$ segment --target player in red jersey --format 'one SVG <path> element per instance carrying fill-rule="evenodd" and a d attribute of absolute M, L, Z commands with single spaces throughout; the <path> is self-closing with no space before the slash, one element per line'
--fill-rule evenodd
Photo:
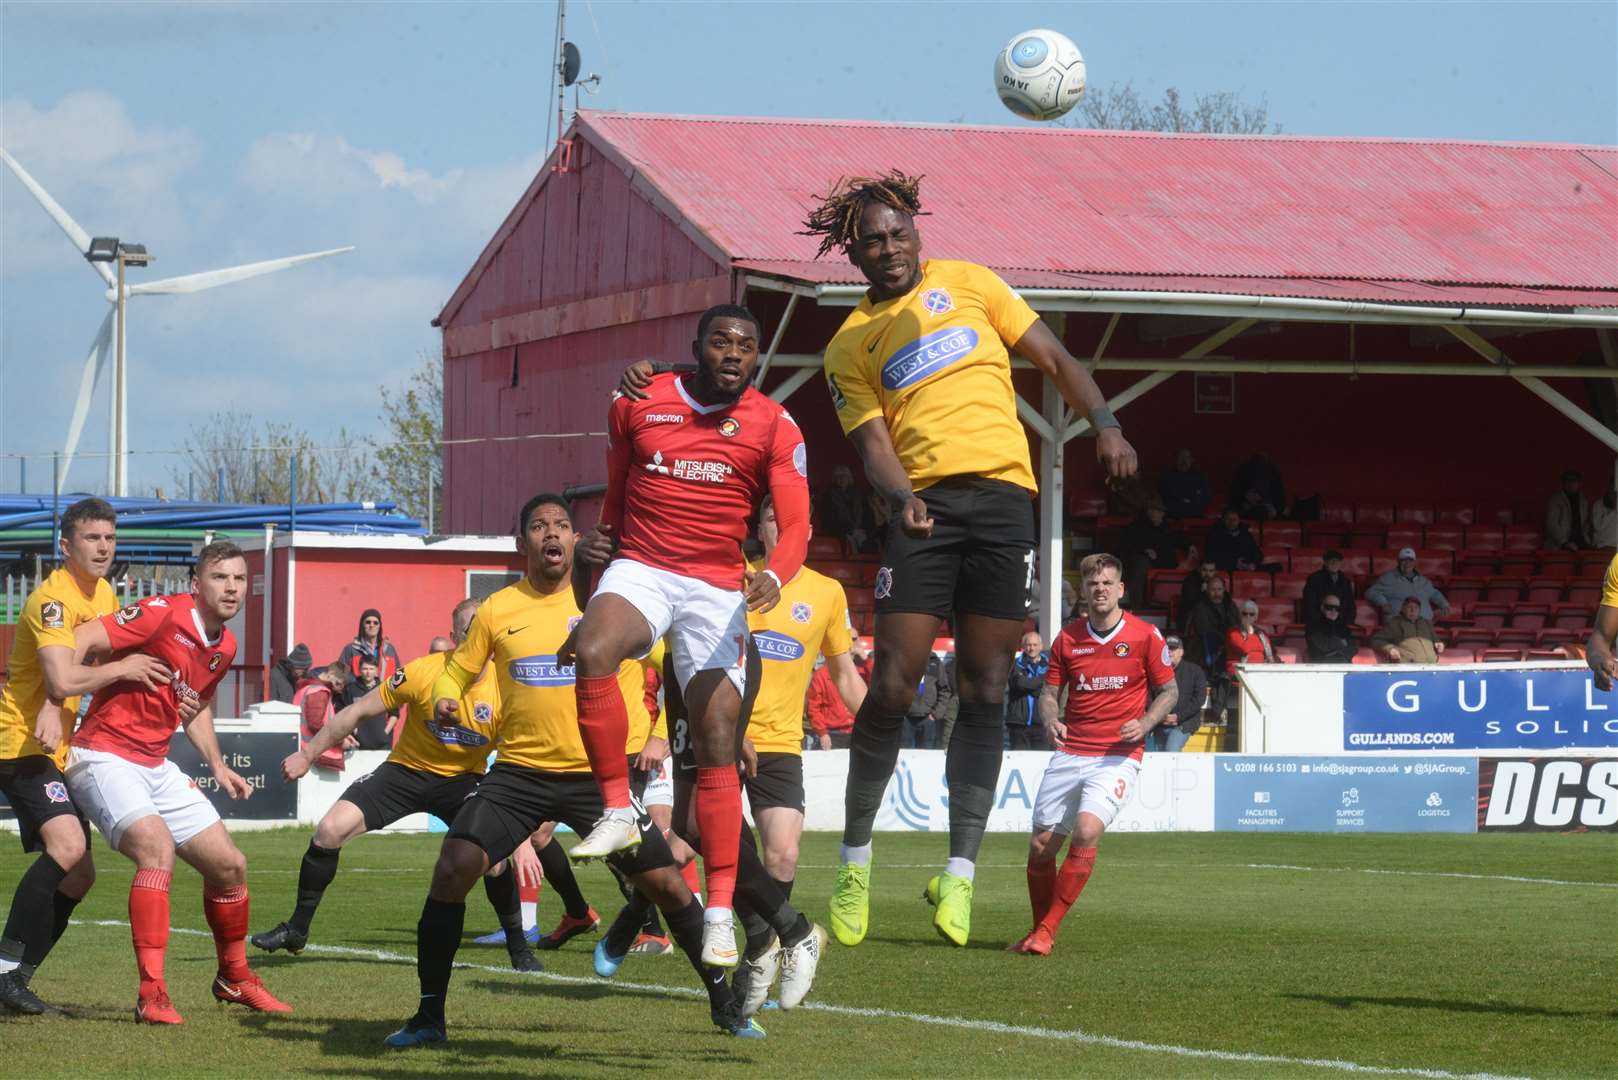
<path fill-rule="evenodd" d="M 1008 951 L 1048 955 L 1058 926 L 1082 891 L 1093 869 L 1098 841 L 1134 788 L 1147 733 L 1163 721 L 1177 700 L 1176 682 L 1165 641 L 1157 627 L 1119 608 L 1123 592 L 1121 561 L 1109 554 L 1095 553 L 1081 561 L 1080 573 L 1089 616 L 1064 628 L 1052 644 L 1050 668 L 1037 706 L 1056 750 L 1042 779 L 1034 807 L 1027 875 L 1034 927 Z M 1069 852 L 1058 873 L 1055 860 L 1069 831 L 1073 836 Z M 1065 716 L 1058 720 L 1058 689 L 1069 687 Z"/>
<path fill-rule="evenodd" d="M 703 838 L 707 901 L 703 962 L 730 968 L 738 962 L 731 912 L 742 821 L 737 729 L 744 687 L 748 611 L 768 611 L 803 563 L 809 534 L 809 504 L 803 436 L 786 410 L 749 385 L 758 359 L 759 321 L 744 307 L 722 304 L 703 313 L 692 349 L 697 371 L 656 376 L 640 401 L 617 395 L 609 412 L 608 485 L 599 528 L 580 549 L 586 562 L 598 566 L 617 547 L 576 632 L 577 695 L 580 729 L 607 808 L 600 824 L 570 853 L 576 858 L 594 858 L 637 843 L 623 748 L 627 732 L 626 710 L 614 675 L 624 658 L 644 655 L 665 632 L 671 638 L 673 669 L 689 711 L 697 767 L 696 820 Z M 742 557 L 750 520 L 766 493 L 773 496 L 781 537 L 765 569 L 752 573 Z"/>
<path fill-rule="evenodd" d="M 224 624 L 239 611 L 247 588 L 247 563 L 237 545 L 221 540 L 203 547 L 192 576 L 192 594 L 154 597 L 79 627 L 75 632 L 78 664 L 92 654 L 126 655 L 137 649 L 162 661 L 174 674 L 171 682 L 156 690 L 125 680 L 97 693 L 73 743 L 66 779 L 76 804 L 92 819 L 109 843 L 138 866 L 130 890 L 129 911 L 140 983 L 135 1015 L 138 1022 L 177 1024 L 183 1021 L 166 991 L 164 962 L 170 922 L 169 891 L 176 854 L 204 876 L 204 911 L 215 940 L 219 968 L 211 990 L 215 999 L 264 1012 L 286 1013 L 292 1010 L 270 994 L 244 958 L 249 911 L 245 861 L 205 794 L 166 756 L 174 731 L 181 723 L 181 699 L 190 699 L 203 705 L 184 726 L 187 736 L 209 767 L 219 788 L 234 800 L 250 797 L 252 786 L 224 763 L 213 728 L 211 697 L 235 656 L 236 642 Z"/>

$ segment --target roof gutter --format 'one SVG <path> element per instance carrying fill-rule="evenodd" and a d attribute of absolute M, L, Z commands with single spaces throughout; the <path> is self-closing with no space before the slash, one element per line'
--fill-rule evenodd
<path fill-rule="evenodd" d="M 1225 318 L 1258 318 L 1272 320 L 1432 325 L 1447 323 L 1549 327 L 1618 328 L 1618 311 L 1543 311 L 1495 308 L 1445 307 L 1253 295 L 1116 290 L 1018 289 L 1019 294 L 1037 311 L 1093 311 L 1195 315 Z M 818 285 L 814 291 L 817 302 L 829 306 L 855 306 L 864 298 L 866 287 L 856 285 Z M 749 283 L 768 288 L 775 282 L 750 275 Z"/>

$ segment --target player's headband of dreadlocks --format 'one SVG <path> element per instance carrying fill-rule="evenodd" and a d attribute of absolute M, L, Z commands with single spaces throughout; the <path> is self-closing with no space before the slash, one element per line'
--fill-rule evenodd
<path fill-rule="evenodd" d="M 922 176 L 908 176 L 896 169 L 880 177 L 857 177 L 840 179 L 804 221 L 805 228 L 798 234 L 822 237 L 816 258 L 838 248 L 847 253 L 857 238 L 860 217 L 865 206 L 881 203 L 912 217 L 923 215 L 919 198 L 919 186 Z"/>

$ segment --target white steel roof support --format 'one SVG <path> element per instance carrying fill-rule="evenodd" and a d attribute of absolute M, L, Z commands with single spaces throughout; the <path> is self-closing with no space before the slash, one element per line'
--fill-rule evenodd
<path fill-rule="evenodd" d="M 1447 330 L 1459 340 L 1494 364 L 1511 371 L 1512 376 L 1522 385 L 1613 451 L 1618 452 L 1618 435 L 1565 396 L 1545 383 L 1542 378 L 1524 373 L 1531 370 L 1512 363 L 1508 354 L 1466 326 L 1446 326 Z M 1592 369 L 1593 372 L 1601 373 L 1601 369 Z"/>

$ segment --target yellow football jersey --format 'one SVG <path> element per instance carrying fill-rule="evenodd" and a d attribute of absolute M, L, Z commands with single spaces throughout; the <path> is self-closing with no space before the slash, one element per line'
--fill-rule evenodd
<path fill-rule="evenodd" d="M 467 671 L 480 671 L 487 660 L 493 660 L 499 693 L 500 715 L 496 737 L 499 760 L 535 769 L 562 772 L 589 772 L 589 764 L 578 727 L 573 667 L 559 664 L 556 653 L 582 616 L 569 587 L 549 596 L 538 593 L 526 578 L 491 595 L 478 609 L 465 640 L 452 656 L 457 666 Z M 642 750 L 652 724 L 644 702 L 644 669 L 641 660 L 627 660 L 619 668 L 618 681 L 630 719 L 625 755 Z"/>
<path fill-rule="evenodd" d="M 405 727 L 389 758 L 395 764 L 443 776 L 484 772 L 497 733 L 500 700 L 497 680 L 492 671 L 484 671 L 462 696 L 456 727 L 444 730 L 431 723 L 434 683 L 443 673 L 449 654 L 439 653 L 412 660 L 380 687 L 381 700 L 389 712 L 406 707 Z"/>
<path fill-rule="evenodd" d="M 55 570 L 26 600 L 17 626 L 4 687 L 0 689 L 0 760 L 47 754 L 32 734 L 39 714 L 46 702 L 46 688 L 37 650 L 44 647 L 63 646 L 72 653 L 75 648 L 74 630 L 78 625 L 117 611 L 119 606 L 115 593 L 107 581 L 98 579 L 92 596 L 86 597 L 66 567 Z M 71 733 L 80 700 L 77 696 L 62 703 L 63 732 Z M 62 767 L 68 754 L 67 737 L 52 758 Z"/>
<path fill-rule="evenodd" d="M 781 600 L 769 613 L 749 613 L 749 626 L 762 660 L 762 679 L 748 728 L 748 736 L 757 752 L 802 752 L 805 698 L 817 655 L 835 656 L 848 652 L 853 636 L 844 589 L 839 582 L 804 566 L 781 591 Z"/>
<path fill-rule="evenodd" d="M 1035 312 L 992 271 L 971 263 L 934 259 L 925 262 L 920 282 L 906 295 L 874 304 L 867 297 L 849 314 L 825 351 L 824 368 L 833 402 L 845 433 L 879 416 L 884 418 L 900 460 L 915 489 L 920 490 L 947 477 L 969 475 L 1001 480 L 1037 491 L 1026 435 L 1017 414 L 1008 349 L 1038 320 Z"/>
<path fill-rule="evenodd" d="M 1618 556 L 1615 556 L 1611 561 L 1604 577 L 1600 603 L 1603 606 L 1618 608 Z"/>

